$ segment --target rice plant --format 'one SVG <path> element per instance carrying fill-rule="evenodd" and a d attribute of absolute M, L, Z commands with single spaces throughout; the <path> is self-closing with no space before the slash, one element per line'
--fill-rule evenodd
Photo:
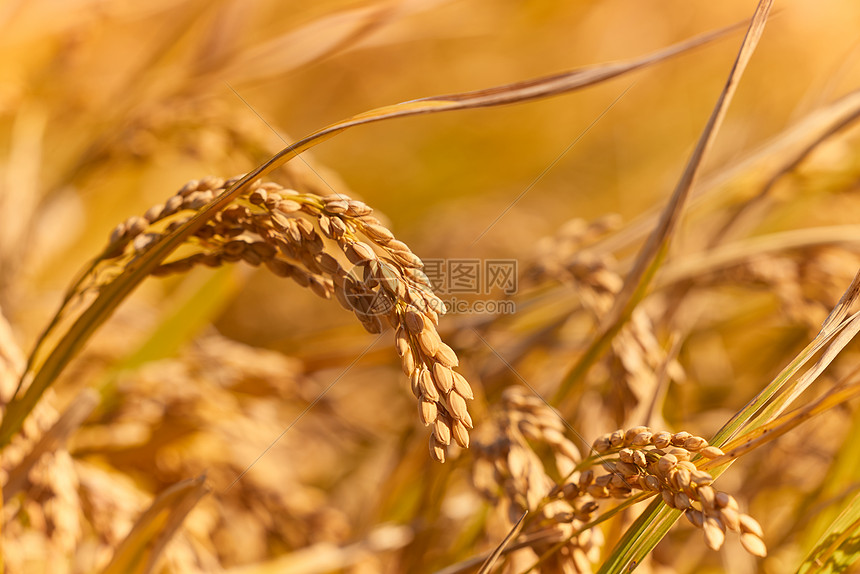
<path fill-rule="evenodd" d="M 147 5 L 30 2 L 6 7 L 0 53 L 9 81 L 0 95 L 3 135 L 0 198 L 0 479 L 3 488 L 2 563 L 5 572 L 350 572 L 568 572 L 840 572 L 852 570 L 857 552 L 857 353 L 860 229 L 854 221 L 858 175 L 855 6 L 806 4 L 708 6 L 528 5 L 404 1 L 318 4 L 190 1 Z M 792 54 L 803 34 L 824 26 L 830 41 Z M 282 126 L 309 134 L 296 140 L 279 132 Z"/>

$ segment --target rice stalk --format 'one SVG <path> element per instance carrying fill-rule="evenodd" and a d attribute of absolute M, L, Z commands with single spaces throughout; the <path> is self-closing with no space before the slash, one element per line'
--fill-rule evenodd
<path fill-rule="evenodd" d="M 712 145 L 743 73 L 762 34 L 772 2 L 760 2 L 757 10 L 723 90 L 672 195 L 653 230 L 638 255 L 625 279 L 623 287 L 614 300 L 613 306 L 602 319 L 593 342 L 560 383 L 552 402 L 558 405 L 570 391 L 573 385 L 583 377 L 594 362 L 628 319 L 645 294 L 650 282 L 662 263 L 667 251 L 670 240 L 698 175 L 703 159 Z"/>
<path fill-rule="evenodd" d="M 599 333 L 597 341 L 572 370 L 560 387 L 556 396 L 559 400 L 566 394 L 569 388 L 587 368 L 610 334 L 619 327 L 625 312 L 630 311 L 644 294 L 644 288 L 660 264 L 672 230 L 691 188 L 704 155 L 713 140 L 740 78 L 762 34 L 772 2 L 763 0 L 759 4 L 732 70 L 710 118 L 672 198 L 666 208 L 657 227 L 640 253 L 633 271 L 628 276 L 625 287 Z M 632 563 L 638 563 L 658 543 L 681 513 L 664 510 L 656 500 L 627 530 L 622 539 L 601 566 L 600 574 L 621 571 Z"/>

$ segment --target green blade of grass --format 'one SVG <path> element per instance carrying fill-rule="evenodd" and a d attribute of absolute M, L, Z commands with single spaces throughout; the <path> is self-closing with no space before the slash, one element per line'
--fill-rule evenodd
<path fill-rule="evenodd" d="M 624 535 L 600 567 L 598 574 L 623 573 L 632 572 L 668 532 L 682 514 L 680 510 L 669 508 L 660 498 L 656 498 L 639 516 L 627 530 Z"/>
<path fill-rule="evenodd" d="M 715 446 L 721 446 L 738 433 L 767 403 L 787 386 L 794 396 L 798 394 L 790 382 L 803 366 L 835 338 L 840 336 L 844 329 L 850 326 L 856 335 L 858 313 L 845 319 L 849 307 L 858 297 L 860 282 L 860 272 L 858 272 L 851 284 L 826 320 L 822 329 L 812 341 L 781 371 L 779 375 L 724 425 L 711 441 Z M 776 416 L 781 408 L 788 405 L 783 401 L 767 411 L 771 417 Z M 844 347 L 854 335 L 841 339 L 839 346 Z M 770 421 L 766 414 L 757 420 L 762 424 Z M 815 377 L 801 383 L 807 386 Z M 830 356 L 827 365 L 834 357 Z"/>
<path fill-rule="evenodd" d="M 818 361 L 799 378 L 789 383 L 780 395 L 773 400 L 770 404 L 766 405 L 749 426 L 756 427 L 762 424 L 767 424 L 782 413 L 792 403 L 815 381 L 841 352 L 854 338 L 860 330 L 860 317 L 856 314 L 850 319 L 840 325 L 841 328 L 834 332 L 831 341 Z"/>
<path fill-rule="evenodd" d="M 844 510 L 833 522 L 798 568 L 797 574 L 834 574 L 846 571 L 848 567 L 860 558 L 860 493 L 846 505 Z"/>
<path fill-rule="evenodd" d="M 204 207 L 191 219 L 153 244 L 148 250 L 130 263 L 117 277 L 101 288 L 96 298 L 76 319 L 42 361 L 40 349 L 59 322 L 59 317 L 67 312 L 74 292 L 70 292 L 56 316 L 38 342 L 19 386 L 27 388 L 22 397 L 17 396 L 10 402 L 0 427 L 0 447 L 7 445 L 40 398 L 93 334 L 127 296 L 160 264 L 217 213 L 225 208 L 249 188 L 252 183 L 309 149 L 350 128 L 389 119 L 449 111 L 507 105 L 553 96 L 599 83 L 662 61 L 724 36 L 737 26 L 732 26 L 682 42 L 644 57 L 626 61 L 590 67 L 482 90 L 420 99 L 372 110 L 323 128 L 285 148 L 243 177 Z"/>
<path fill-rule="evenodd" d="M 855 440 L 860 434 L 860 411 L 854 411 L 852 428 L 844 435 L 844 439 L 816 492 L 804 499 L 795 515 L 794 524 L 805 525 L 798 534 L 800 538 L 799 546 L 810 552 L 817 545 L 817 541 L 822 538 L 838 515 L 850 496 L 860 488 L 856 481 L 860 473 L 860 441 Z"/>

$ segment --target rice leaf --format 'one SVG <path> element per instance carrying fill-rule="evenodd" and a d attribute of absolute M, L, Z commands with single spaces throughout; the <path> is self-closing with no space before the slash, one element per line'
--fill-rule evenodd
<path fill-rule="evenodd" d="M 600 567 L 598 574 L 619 573 L 632 572 L 668 532 L 681 515 L 682 511 L 670 508 L 664 504 L 660 498 L 656 498 L 637 518 L 627 530 L 622 538 L 616 545 Z"/>
<path fill-rule="evenodd" d="M 757 236 L 721 245 L 708 250 L 685 256 L 666 264 L 655 280 L 655 289 L 664 289 L 678 283 L 747 263 L 759 257 L 783 253 L 787 251 L 833 245 L 845 245 L 860 244 L 860 225 L 839 225 L 799 229 Z M 844 306 L 845 302 L 840 302 L 838 307 Z"/>
<path fill-rule="evenodd" d="M 319 18 L 286 33 L 242 50 L 229 45 L 221 50 L 222 56 L 219 61 L 207 57 L 208 71 L 218 78 L 229 78 L 231 82 L 257 82 L 265 78 L 278 77 L 303 66 L 320 61 L 356 48 L 371 39 L 376 32 L 412 13 L 429 9 L 446 0 L 411 0 L 407 2 L 388 3 L 358 7 L 344 10 Z M 219 45 L 230 39 L 236 13 L 247 12 L 238 5 L 226 7 L 221 26 L 215 29 L 206 46 Z"/>
<path fill-rule="evenodd" d="M 860 383 L 856 382 L 858 371 L 854 371 L 852 380 L 847 381 L 833 388 L 818 399 L 792 412 L 775 419 L 765 424 L 755 425 L 753 429 L 737 438 L 724 446 L 725 454 L 700 466 L 703 471 L 726 464 L 763 445 L 776 439 L 806 421 L 854 398 L 860 394 Z"/>
<path fill-rule="evenodd" d="M 761 413 L 758 419 L 759 425 L 768 422 L 783 409 L 798 395 L 801 388 L 805 389 L 835 357 L 838 352 L 856 335 L 858 328 L 857 322 L 858 314 L 838 323 L 834 322 L 843 318 L 857 292 L 856 287 L 860 274 L 859 272 L 838 304 L 825 322 L 825 326 L 809 344 L 782 370 L 778 376 L 729 421 L 725 424 L 711 442 L 716 445 L 721 446 L 734 436 L 769 402 L 785 388 L 789 389 L 780 401 L 771 405 L 766 411 Z M 817 364 L 818 368 L 814 368 L 807 372 L 799 383 L 790 382 L 803 366 L 837 337 L 839 341 Z M 842 335 L 844 329 L 848 329 L 849 336 Z"/>

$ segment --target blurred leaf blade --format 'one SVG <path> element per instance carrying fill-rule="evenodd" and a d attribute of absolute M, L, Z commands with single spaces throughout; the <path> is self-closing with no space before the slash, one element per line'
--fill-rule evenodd
<path fill-rule="evenodd" d="M 518 535 L 523 523 L 529 511 L 526 511 L 494 550 L 481 566 L 477 574 L 488 574 L 492 571 L 493 567 L 506 548 Z"/>
<path fill-rule="evenodd" d="M 344 546 L 323 542 L 293 552 L 264 563 L 239 566 L 225 570 L 229 574 L 280 574 L 286 572 L 293 574 L 323 574 L 337 570 L 343 570 L 358 563 L 369 554 L 379 553 L 399 549 L 407 545 L 413 539 L 413 532 L 409 527 L 390 524 L 385 524 L 378 527 L 363 540 Z"/>
<path fill-rule="evenodd" d="M 205 475 L 173 485 L 157 496 L 149 508 L 142 514 L 125 539 L 116 550 L 112 559 L 101 574 L 147 574 L 153 571 L 166 544 L 179 528 L 187 515 L 201 498 L 208 492 L 205 482 Z"/>
<path fill-rule="evenodd" d="M 796 574 L 834 574 L 846 571 L 860 556 L 860 493 L 850 502 L 822 536 L 815 547 L 804 560 Z"/>
<path fill-rule="evenodd" d="M 698 207 L 705 203 L 713 201 L 731 191 L 726 184 L 740 179 L 749 180 L 748 185 L 737 186 L 741 189 L 768 189 L 798 165 L 823 143 L 848 128 L 860 118 L 860 90 L 856 90 L 816 110 L 790 126 L 734 165 L 707 176 L 694 190 L 690 202 L 690 207 Z M 600 242 L 601 251 L 614 252 L 622 249 L 647 236 L 657 223 L 660 213 L 655 211 L 640 216 L 625 226 L 621 231 L 610 236 Z"/>
<path fill-rule="evenodd" d="M 9 470 L 7 479 L 2 490 L 2 499 L 8 500 L 24 489 L 29 474 L 45 453 L 51 453 L 65 443 L 68 439 L 94 410 L 99 400 L 98 394 L 90 389 L 84 389 L 64 411 L 57 421 L 47 430 L 22 461 Z"/>
<path fill-rule="evenodd" d="M 853 438 L 860 432 L 860 415 L 858 410 L 855 414 L 851 430 L 847 433 L 834 462 L 829 468 L 826 476 L 814 497 L 806 499 L 796 515 L 798 524 L 808 524 L 803 530 L 801 547 L 811 552 L 818 542 L 825 534 L 844 506 L 846 501 L 858 488 L 855 477 L 860 476 L 860 443 Z"/>
<path fill-rule="evenodd" d="M 182 346 L 190 341 L 214 319 L 238 290 L 240 283 L 237 279 L 235 267 L 224 267 L 216 270 L 197 284 L 189 286 L 188 293 L 183 296 L 176 309 L 168 312 L 143 344 L 131 355 L 127 357 L 118 364 L 114 371 L 138 368 L 147 362 L 171 356 L 178 352 Z"/>

